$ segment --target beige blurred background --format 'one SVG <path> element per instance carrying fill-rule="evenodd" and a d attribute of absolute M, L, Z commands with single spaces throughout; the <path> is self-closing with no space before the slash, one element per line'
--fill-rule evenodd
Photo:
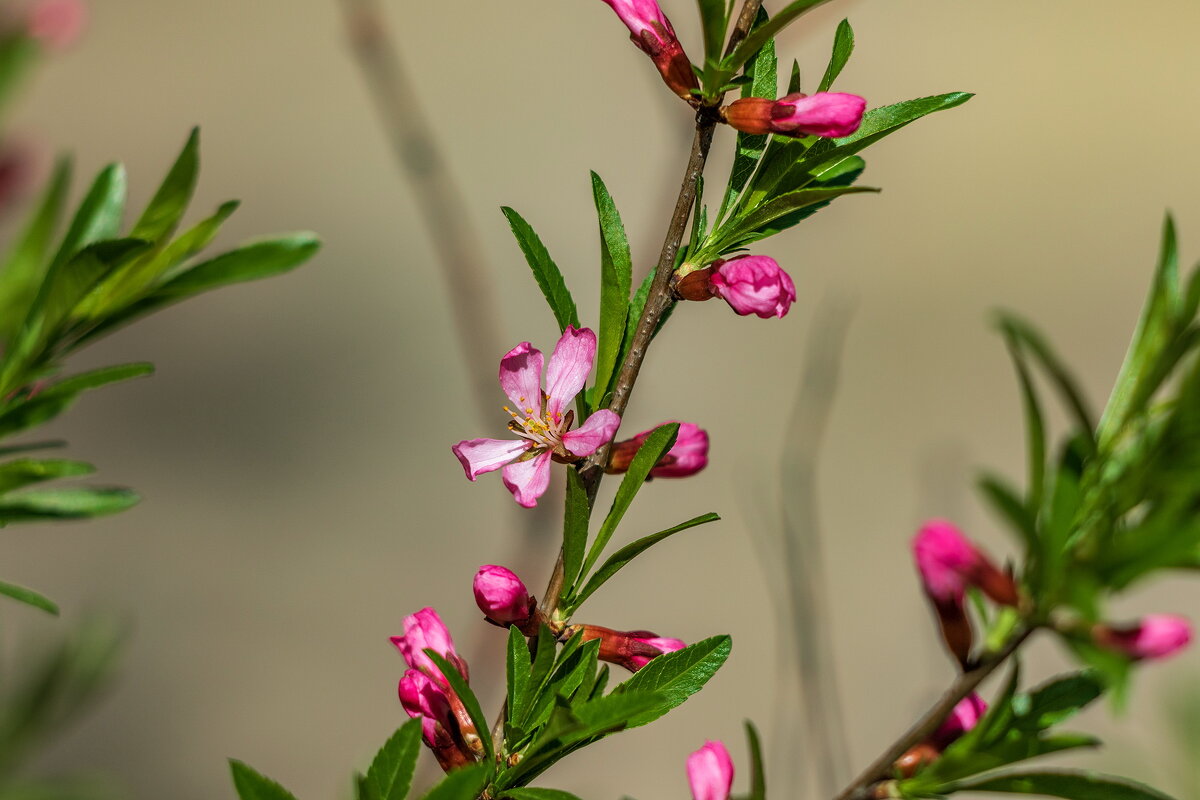
<path fill-rule="evenodd" d="M 95 607 L 117 610 L 135 631 L 117 689 L 42 765 L 110 770 L 140 797 L 232 798 L 224 758 L 240 757 L 307 798 L 347 796 L 350 776 L 404 718 L 394 694 L 402 663 L 387 641 L 406 613 L 433 603 L 463 644 L 479 638 L 498 659 L 503 634 L 479 625 L 468 584 L 480 563 L 510 561 L 518 511 L 495 475 L 468 484 L 448 449 L 454 441 L 503 430 L 498 388 L 494 430 L 478 429 L 436 265 L 410 189 L 397 174 L 332 0 L 107 0 L 95 3 L 87 40 L 41 73 L 16 114 L 17 130 L 75 153 L 83 175 L 116 158 L 129 165 L 133 206 L 145 202 L 193 123 L 203 125 L 203 169 L 194 215 L 231 196 L 245 201 L 223 242 L 280 230 L 315 229 L 327 243 L 317 259 L 289 277 L 212 294 L 128 329 L 87 353 L 75 366 L 148 358 L 158 365 L 157 377 L 92 395 L 54 429 L 109 482 L 135 486 L 146 498 L 133 512 L 90 524 L 17 528 L 2 537 L 4 575 L 62 599 L 68 621 Z M 799 58 L 811 84 L 823 70 L 836 21 L 851 17 L 859 48 L 838 84 L 879 104 L 957 89 L 979 93 L 967 106 L 923 121 L 870 150 L 866 184 L 885 187 L 883 195 L 848 198 L 764 248 L 794 275 L 801 299 L 786 320 L 738 319 L 719 302 L 681 309 L 655 349 L 626 419 L 630 431 L 673 417 L 700 422 L 713 434 L 712 465 L 698 478 L 650 485 L 620 534 L 628 538 L 712 509 L 726 517 L 644 556 L 583 611 L 584 620 L 695 640 L 720 631 L 735 635 L 734 657 L 706 691 L 657 725 L 613 738 L 548 774 L 545 782 L 591 797 L 687 797 L 683 759 L 706 738 L 725 738 L 746 776 L 742 717 L 768 724 L 779 699 L 768 594 L 748 529 L 755 484 L 770 477 L 814 308 L 835 294 L 855 302 L 841 391 L 821 464 L 820 489 L 836 661 L 855 767 L 877 754 L 952 677 L 912 574 L 906 540 L 924 516 L 952 516 L 1002 554 L 1009 544 L 968 488 L 977 466 L 1019 477 L 1023 447 L 1019 403 L 1002 345 L 986 324 L 991 308 L 1014 307 L 1044 327 L 1100 403 L 1120 363 L 1154 260 L 1164 208 L 1178 214 L 1186 264 L 1200 256 L 1200 48 L 1200 5 L 1193 1 L 842 2 L 813 13 L 781 39 L 781 53 Z M 516 206 L 542 234 L 579 300 L 585 321 L 594 321 L 596 240 L 587 169 L 603 174 L 625 217 L 640 270 L 656 256 L 690 133 L 690 120 L 599 0 L 475 0 L 457 5 L 392 1 L 388 9 L 407 64 L 418 77 L 494 269 L 506 339 L 486 345 L 498 355 L 523 338 L 550 348 L 556 331 L 497 207 Z M 1196 676 L 1200 655 L 1193 653 L 1140 676 L 1132 715 L 1114 727 L 1105 708 L 1088 719 L 1127 745 L 1086 762 L 1168 783 L 1158 712 L 1171 687 Z M 1200 592 L 1181 581 L 1132 598 L 1124 610 L 1200 613 Z M 664 6 L 692 51 L 699 51 L 691 2 L 671 0 Z M 60 626 L 8 608 L 17 629 L 48 636 Z M 552 552 L 549 544 L 527 576 L 540 589 Z M 1030 675 L 1062 662 L 1043 644 Z M 471 665 L 480 685 L 496 662 Z"/>

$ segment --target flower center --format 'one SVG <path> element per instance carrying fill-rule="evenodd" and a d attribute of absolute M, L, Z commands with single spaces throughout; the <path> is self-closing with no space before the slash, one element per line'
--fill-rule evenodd
<path fill-rule="evenodd" d="M 573 416 L 570 412 L 566 415 L 552 415 L 549 411 L 540 413 L 538 409 L 526 404 L 526 398 L 518 398 L 522 405 L 515 410 L 506 405 L 502 408 L 513 418 L 507 425 L 516 435 L 531 442 L 535 447 L 556 450 L 561 449 L 563 433 L 569 428 Z"/>

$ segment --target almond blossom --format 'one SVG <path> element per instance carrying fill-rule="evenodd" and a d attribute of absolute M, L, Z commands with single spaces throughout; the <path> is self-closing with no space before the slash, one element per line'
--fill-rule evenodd
<path fill-rule="evenodd" d="M 503 408 L 512 418 L 507 427 L 518 437 L 514 440 L 480 438 L 460 442 L 451 449 L 460 461 L 468 478 L 473 481 L 482 473 L 501 469 L 503 481 L 521 507 L 532 508 L 549 485 L 550 462 L 571 463 L 589 455 L 612 439 L 620 423 L 620 416 L 608 410 L 595 411 L 578 429 L 570 430 L 576 413 L 568 407 L 584 386 L 593 364 L 597 345 L 596 335 L 590 329 L 568 326 L 555 347 L 545 372 L 545 392 L 542 388 L 543 354 L 528 342 L 522 342 L 506 354 L 500 361 L 499 383 L 512 404 Z"/>

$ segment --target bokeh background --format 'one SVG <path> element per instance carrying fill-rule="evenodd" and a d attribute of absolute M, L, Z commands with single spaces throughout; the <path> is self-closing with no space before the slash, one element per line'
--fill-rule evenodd
<path fill-rule="evenodd" d="M 290 276 L 203 297 L 124 331 L 87 353 L 76 365 L 152 359 L 157 377 L 95 393 L 56 426 L 76 457 L 98 462 L 103 480 L 136 487 L 146 498 L 133 512 L 89 524 L 16 529 L 1 541 L 5 575 L 62 600 L 68 621 L 96 608 L 116 611 L 133 627 L 121 677 L 104 704 L 45 757 L 42 768 L 108 770 L 140 797 L 232 798 L 224 758 L 236 755 L 308 798 L 348 796 L 348 778 L 404 718 L 394 694 L 402 663 L 387 641 L 407 612 L 435 604 L 462 645 L 480 649 L 472 670 L 483 688 L 502 651 L 503 633 L 480 624 L 468 585 L 480 563 L 521 563 L 533 588 L 542 586 L 554 546 L 517 548 L 518 511 L 497 478 L 467 483 L 448 448 L 456 440 L 502 431 L 499 389 L 493 430 L 480 430 L 430 241 L 368 99 L 334 0 L 107 0 L 95 3 L 86 39 L 39 74 L 14 116 L 16 131 L 73 153 L 84 176 L 112 159 L 128 164 L 134 208 L 147 199 L 193 123 L 203 126 L 203 170 L 194 216 L 233 196 L 245 202 L 226 229 L 225 244 L 268 232 L 312 228 L 326 240 L 319 258 Z M 1151 272 L 1165 208 L 1178 215 L 1186 264 L 1200 255 L 1199 5 L 1193 1 L 839 1 L 808 16 L 780 39 L 813 82 L 823 69 L 837 20 L 850 16 L 859 45 L 838 86 L 880 104 L 957 89 L 979 93 L 967 106 L 926 119 L 870 150 L 867 178 L 883 195 L 847 198 L 764 248 L 794 275 L 801 298 L 786 320 L 738 319 L 721 302 L 681 309 L 655 347 L 626 420 L 633 431 L 672 417 L 699 422 L 713 435 L 711 467 L 690 481 L 653 483 L 626 519 L 628 538 L 712 509 L 726 517 L 644 556 L 583 610 L 586 621 L 695 640 L 720 631 L 735 635 L 733 658 L 706 691 L 657 725 L 613 738 L 551 772 L 545 781 L 588 797 L 687 797 L 683 759 L 706 738 L 724 738 L 743 766 L 742 718 L 768 723 L 784 701 L 768 590 L 751 535 L 763 490 L 775 480 L 782 435 L 815 308 L 838 297 L 853 305 L 841 384 L 819 468 L 820 509 L 835 664 L 855 766 L 876 755 L 952 677 L 910 567 L 907 539 L 925 516 L 951 516 L 1001 555 L 1009 544 L 969 490 L 978 466 L 1020 477 L 1023 440 L 1018 396 L 1002 344 L 987 322 L 993 308 L 1018 309 L 1049 333 L 1099 404 L 1118 369 Z M 506 338 L 484 344 L 498 356 L 521 339 L 551 347 L 555 329 L 497 207 L 512 204 L 543 234 L 589 320 L 598 295 L 596 237 L 587 170 L 604 175 L 629 228 L 640 270 L 655 258 L 690 138 L 690 114 L 668 94 L 608 8 L 596 0 L 389 2 L 390 22 L 484 242 Z M 1177 786 L 1163 708 L 1199 675 L 1194 652 L 1139 676 L 1132 713 L 1114 725 L 1106 708 L 1087 717 L 1115 746 L 1087 762 Z M 1122 611 L 1200 612 L 1200 592 L 1180 580 L 1130 598 Z M 64 626 L 8 605 L 6 642 L 53 638 Z M 691 2 L 663 4 L 692 51 L 700 50 Z M 1046 643 L 1035 649 L 1030 675 L 1063 662 Z M 804 770 L 806 753 L 778 746 Z"/>

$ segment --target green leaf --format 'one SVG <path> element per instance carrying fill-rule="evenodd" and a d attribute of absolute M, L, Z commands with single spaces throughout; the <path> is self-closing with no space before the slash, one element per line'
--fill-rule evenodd
<path fill-rule="evenodd" d="M 27 521 L 86 518 L 115 513 L 128 509 L 137 503 L 139 498 L 135 493 L 126 489 L 89 487 L 75 487 L 58 489 L 30 490 L 0 496 L 0 525 L 18 521 Z"/>
<path fill-rule="evenodd" d="M 744 724 L 746 733 L 748 749 L 750 754 L 751 776 L 750 792 L 741 799 L 743 800 L 766 800 L 765 768 L 760 738 L 757 729 L 751 721 L 746 720 Z"/>
<path fill-rule="evenodd" d="M 0 465 L 0 495 L 31 484 L 62 478 L 78 476 L 93 473 L 96 469 L 91 465 L 84 462 L 58 459 L 49 460 L 27 459 L 19 459 Z"/>
<path fill-rule="evenodd" d="M 423 796 L 422 800 L 476 800 L 488 782 L 490 774 L 490 763 L 472 765 L 454 770 L 446 775 L 441 782 L 436 785 L 427 793 Z"/>
<path fill-rule="evenodd" d="M 150 297 L 174 300 L 234 283 L 256 280 L 289 271 L 310 258 L 320 247 L 320 242 L 314 234 L 304 232 L 251 243 L 191 267 L 163 285 Z"/>
<path fill-rule="evenodd" d="M 98 175 L 80 205 L 47 272 L 52 272 L 72 258 L 79 250 L 101 240 L 115 238 L 118 234 L 125 200 L 126 180 L 124 169 L 120 164 L 111 164 Z"/>
<path fill-rule="evenodd" d="M 1032 794 L 1075 800 L 1173 800 L 1170 796 L 1142 784 L 1130 780 L 1089 771 L 1048 770 L 1044 771 L 1017 771 L 958 782 L 951 791 L 973 791 Z"/>
<path fill-rule="evenodd" d="M 37 592 L 24 587 L 0 581 L 0 594 L 37 608 L 56 616 L 59 614 L 59 607 L 53 601 Z"/>
<path fill-rule="evenodd" d="M 486 759 L 491 760 L 494 756 L 492 739 L 487 719 L 483 713 L 477 698 L 456 667 L 435 651 L 427 648 L 425 652 L 439 669 L 467 711 L 475 727 L 484 749 Z"/>
<path fill-rule="evenodd" d="M 661 707 L 640 715 L 630 721 L 629 727 L 644 725 L 662 716 L 685 701 L 690 696 L 701 689 L 724 663 L 730 654 L 733 641 L 726 634 L 703 640 L 681 650 L 655 657 L 629 679 L 618 686 L 613 692 L 654 692 L 664 696 L 665 702 Z"/>
<path fill-rule="evenodd" d="M 1027 489 L 1030 510 L 1034 515 L 1040 507 L 1045 485 L 1046 439 L 1044 418 L 1039 400 L 1025 358 L 1023 350 L 1008 331 L 1003 331 L 1010 356 L 1019 379 L 1025 416 L 1027 460 L 1028 464 L 1028 484 Z"/>
<path fill-rule="evenodd" d="M 601 249 L 601 291 L 600 322 L 596 358 L 595 386 L 598 395 L 602 395 L 617 365 L 626 326 L 632 279 L 632 258 L 624 227 L 617 208 L 600 176 L 592 171 L 591 176 L 594 199 L 599 222 Z M 602 397 L 596 396 L 592 405 L 599 403 Z M 716 0 L 718 5 L 723 5 L 722 0 Z"/>
<path fill-rule="evenodd" d="M 133 363 L 124 365 L 102 368 L 79 374 L 60 381 L 29 398 L 0 412 L 0 438 L 43 423 L 63 412 L 82 392 L 109 384 L 149 375 L 154 371 L 150 363 Z"/>
<path fill-rule="evenodd" d="M 715 256 L 757 240 L 779 233 L 790 225 L 771 225 L 776 221 L 817 204 L 826 203 L 843 195 L 868 192 L 877 193 L 880 189 L 868 187 L 841 186 L 800 189 L 781 195 L 731 220 L 712 236 L 710 246 L 716 251 Z"/>
<path fill-rule="evenodd" d="M 1057 677 L 1032 692 L 1029 697 L 1028 708 L 1019 714 L 1015 722 L 1018 728 L 1029 730 L 1046 730 L 1061 723 L 1100 697 L 1104 690 L 1104 685 L 1095 674 L 1084 672 Z"/>
<path fill-rule="evenodd" d="M 563 588 L 559 600 L 572 596 L 582 566 L 588 535 L 589 520 L 591 509 L 588 502 L 587 494 L 577 470 L 568 467 L 563 534 Z"/>
<path fill-rule="evenodd" d="M 655 270 L 651 269 L 642 282 L 630 301 L 624 337 L 620 356 L 617 363 L 622 366 L 627 358 L 636 334 L 637 327 L 643 312 L 653 281 Z M 620 371 L 619 367 L 614 371 L 607 390 L 612 391 Z M 603 398 L 597 397 L 597 404 L 601 403 Z"/>
<path fill-rule="evenodd" d="M 510 724 L 525 717 L 530 698 L 529 691 L 531 662 L 529 648 L 525 638 L 516 627 L 509 627 L 506 656 L 507 720 Z"/>
<path fill-rule="evenodd" d="M 11 341 L 19 329 L 44 277 L 49 264 L 47 254 L 69 187 L 71 171 L 70 160 L 61 159 L 57 162 L 53 175 L 38 207 L 14 248 L 5 261 L 0 281 L 0 336 L 6 342 Z"/>
<path fill-rule="evenodd" d="M 528 687 L 529 691 L 524 707 L 530 710 L 535 699 L 541 695 L 551 674 L 557 655 L 556 636 L 544 625 L 539 628 L 535 651 L 531 667 Z"/>
<path fill-rule="evenodd" d="M 736 143 L 736 151 L 724 199 L 717 216 L 717 221 L 724 220 L 726 210 L 734 205 L 737 198 L 750 179 L 767 146 L 769 135 L 755 135 L 738 132 Z M 750 97 L 774 99 L 778 90 L 778 67 L 774 40 L 768 40 L 758 52 L 747 62 L 744 73 L 752 79 L 742 88 L 742 98 Z M 757 24 L 763 24 L 768 16 L 760 8 Z"/>
<path fill-rule="evenodd" d="M 188 207 L 196 184 L 199 168 L 199 128 L 193 128 L 185 145 L 176 161 L 129 235 L 133 238 L 156 242 L 172 233 Z"/>
<path fill-rule="evenodd" d="M 231 758 L 229 762 L 235 787 L 240 800 L 296 800 L 294 796 L 286 789 L 274 781 L 262 775 L 246 764 Z"/>
<path fill-rule="evenodd" d="M 621 482 L 609 511 L 589 551 L 581 573 L 587 575 L 601 554 L 639 490 L 643 486 L 650 471 L 674 444 L 679 428 L 679 423 L 669 423 L 654 430 L 638 450 Z"/>
<path fill-rule="evenodd" d="M 576 327 L 581 326 L 574 301 L 565 284 L 562 274 L 537 235 L 529 224 L 512 208 L 502 207 L 502 211 L 506 217 L 538 285 L 551 309 L 561 330 L 565 330 L 568 325 Z"/>
<path fill-rule="evenodd" d="M 725 0 L 697 0 L 703 31 L 705 47 L 705 61 L 720 59 L 724 41 L 724 37 L 729 20 L 727 8 Z"/>
<path fill-rule="evenodd" d="M 1019 536 L 1025 545 L 1027 554 L 1036 553 L 1039 547 L 1036 521 L 1026 504 L 1002 478 L 989 474 L 983 474 L 977 480 L 978 488 L 991 505 Z"/>
<path fill-rule="evenodd" d="M 1081 431 L 1087 435 L 1087 442 L 1091 444 L 1096 425 L 1087 402 L 1070 371 L 1049 345 L 1033 327 L 1016 316 L 1002 312 L 999 317 L 999 324 L 1008 336 L 1020 344 L 1036 359 L 1059 392 Z"/>
<path fill-rule="evenodd" d="M 826 70 L 817 90 L 818 93 L 828 91 L 845 66 L 854 48 L 854 33 L 848 19 L 843 19 L 839 24 L 835 34 L 833 50 Z"/>
<path fill-rule="evenodd" d="M 501 794 L 499 798 L 511 798 L 511 800 L 581 800 L 576 796 L 563 790 L 535 787 L 519 787 L 507 790 Z"/>
<path fill-rule="evenodd" d="M 715 513 L 710 512 L 638 540 L 620 549 L 605 561 L 603 565 L 593 573 L 582 590 L 571 599 L 570 608 L 572 612 L 622 568 L 647 549 L 674 534 L 721 518 Z"/>
<path fill-rule="evenodd" d="M 413 719 L 401 726 L 378 752 L 368 770 L 366 777 L 366 786 L 370 800 L 404 800 L 410 787 L 421 747 L 421 723 L 419 719 Z"/>
<path fill-rule="evenodd" d="M 723 75 L 732 75 L 741 65 L 745 63 L 768 41 L 775 38 L 777 34 L 802 14 L 821 4 L 824 0 L 794 0 L 766 23 L 752 30 L 722 63 Z"/>

